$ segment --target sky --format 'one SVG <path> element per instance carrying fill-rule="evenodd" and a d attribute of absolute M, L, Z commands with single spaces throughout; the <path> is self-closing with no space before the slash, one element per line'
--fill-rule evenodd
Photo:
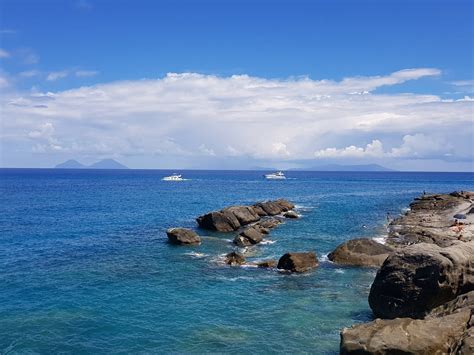
<path fill-rule="evenodd" d="M 104 158 L 113 158 L 132 168 L 250 169 L 260 167 L 284 169 L 307 168 L 329 164 L 379 164 L 392 169 L 412 171 L 474 171 L 474 2 L 457 0 L 359 0 L 280 1 L 276 0 L 166 1 L 136 0 L 0 0 L 0 167 L 51 167 L 70 158 L 88 164 Z"/>

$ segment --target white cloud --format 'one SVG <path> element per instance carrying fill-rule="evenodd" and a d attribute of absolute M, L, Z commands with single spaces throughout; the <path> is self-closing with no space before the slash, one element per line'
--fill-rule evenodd
<path fill-rule="evenodd" d="M 0 74 L 0 89 L 2 89 L 8 87 L 10 84 L 8 79 Z"/>
<path fill-rule="evenodd" d="M 10 57 L 10 53 L 9 52 L 5 50 L 0 48 L 0 59 L 2 58 L 6 58 Z"/>
<path fill-rule="evenodd" d="M 467 156 L 472 138 L 472 113 L 473 105 L 471 101 L 445 101 L 436 95 L 404 94 L 382 94 L 372 93 L 379 87 L 439 75 L 440 70 L 424 68 L 399 71 L 385 76 L 347 78 L 341 81 L 302 78 L 282 80 L 239 75 L 223 77 L 193 73 L 171 73 L 162 78 L 114 82 L 55 92 L 9 92 L 0 98 L 0 108 L 5 116 L 3 134 L 10 137 L 4 148 L 13 152 L 15 143 L 22 142 L 26 132 L 40 132 L 37 122 L 49 122 L 54 126 L 53 144 L 61 147 L 63 152 L 93 155 L 109 153 L 122 155 L 183 157 L 198 164 L 200 157 L 238 157 L 249 159 L 291 160 L 345 157 L 349 159 L 405 159 L 409 156 L 417 158 L 428 156 L 444 159 L 446 153 L 456 156 Z M 428 137 L 451 144 L 447 153 L 445 143 L 430 152 L 420 150 L 423 137 Z M 64 74 L 74 74 L 73 69 L 53 75 L 50 79 L 59 79 Z M 51 142 L 42 140 L 43 147 L 52 151 Z"/>
<path fill-rule="evenodd" d="M 474 85 L 474 80 L 461 80 L 457 81 L 453 81 L 449 83 L 453 85 L 456 86 L 468 86 L 473 87 Z"/>
<path fill-rule="evenodd" d="M 377 139 L 368 144 L 364 147 L 358 147 L 353 145 L 343 148 L 328 148 L 315 152 L 315 157 L 328 159 L 355 158 L 359 159 L 376 158 L 410 158 L 414 159 L 452 156 L 452 145 L 444 139 L 436 136 L 428 136 L 422 133 L 418 133 L 413 135 L 407 135 L 403 136 L 401 145 L 398 147 L 394 147 L 390 150 L 385 151 L 383 143 Z"/>
<path fill-rule="evenodd" d="M 69 72 L 65 70 L 64 71 L 60 71 L 52 72 L 47 75 L 46 80 L 51 81 L 56 81 L 56 80 L 64 78 L 68 76 L 69 74 Z"/>
<path fill-rule="evenodd" d="M 371 143 L 367 144 L 365 148 L 361 147 L 357 147 L 353 145 L 341 149 L 333 148 L 328 148 L 321 150 L 315 152 L 315 157 L 318 158 L 375 158 L 379 158 L 384 155 L 382 142 L 378 140 L 373 140 Z"/>
<path fill-rule="evenodd" d="M 98 75 L 99 73 L 98 71 L 90 70 L 79 70 L 75 72 L 75 76 L 80 77 L 90 77 Z"/>

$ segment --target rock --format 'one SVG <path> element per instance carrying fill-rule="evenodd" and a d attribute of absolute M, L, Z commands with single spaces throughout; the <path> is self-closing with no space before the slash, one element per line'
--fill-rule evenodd
<path fill-rule="evenodd" d="M 465 219 L 467 218 L 465 214 L 457 213 L 459 214 L 456 214 L 452 217 L 455 219 Z"/>
<path fill-rule="evenodd" d="M 257 208 L 261 208 L 267 215 L 272 216 L 280 214 L 283 210 L 283 209 L 282 205 L 274 201 L 268 201 L 266 202 L 262 202 L 258 203 L 255 205 Z"/>
<path fill-rule="evenodd" d="M 270 215 L 276 215 L 288 210 L 289 207 L 294 206 L 289 201 L 282 199 L 279 200 L 262 202 L 258 203 L 253 206 L 233 206 L 225 208 L 219 211 L 215 211 L 199 216 L 196 220 L 198 224 L 201 228 L 223 232 L 229 232 L 238 230 L 240 227 L 260 221 L 262 217 Z"/>
<path fill-rule="evenodd" d="M 199 244 L 201 241 L 200 237 L 193 231 L 189 229 L 181 228 L 172 228 L 167 230 L 167 234 L 169 242 L 173 244 L 183 245 L 192 244 Z"/>
<path fill-rule="evenodd" d="M 261 217 L 266 216 L 268 215 L 262 207 L 257 205 L 255 205 L 251 207 L 253 208 L 255 213 L 256 213 Z"/>
<path fill-rule="evenodd" d="M 281 223 L 282 222 L 278 219 L 273 217 L 269 217 L 269 218 L 262 219 L 261 221 L 256 224 L 256 226 L 263 227 L 261 228 L 271 229 L 275 227 Z"/>
<path fill-rule="evenodd" d="M 299 215 L 294 211 L 288 211 L 286 212 L 282 215 L 286 218 L 294 219 L 299 218 Z"/>
<path fill-rule="evenodd" d="M 245 260 L 244 256 L 236 252 L 230 252 L 232 253 L 228 253 L 225 257 L 225 263 L 232 266 L 241 265 L 245 264 Z"/>
<path fill-rule="evenodd" d="M 277 261 L 273 259 L 268 259 L 270 260 L 264 260 L 260 262 L 259 261 L 256 265 L 261 268 L 275 268 L 277 265 Z"/>
<path fill-rule="evenodd" d="M 258 230 L 254 227 L 250 227 L 245 229 L 234 239 L 234 244 L 239 245 L 237 246 L 243 247 L 252 245 L 260 243 L 263 239 L 263 234 Z"/>
<path fill-rule="evenodd" d="M 279 259 L 277 267 L 278 269 L 287 270 L 293 272 L 303 272 L 308 271 L 317 267 L 318 265 L 318 261 L 315 253 L 311 252 L 305 252 L 295 253 L 291 252 L 285 254 Z"/>
<path fill-rule="evenodd" d="M 332 252 L 328 255 L 328 259 L 338 264 L 357 266 L 368 266 L 370 267 L 381 266 L 390 253 L 394 250 L 393 248 L 379 243 L 369 238 L 362 238 L 350 240 L 341 244 Z"/>
<path fill-rule="evenodd" d="M 281 207 L 282 211 L 287 211 L 291 210 L 295 208 L 295 207 L 296 206 L 287 200 L 283 199 L 279 199 L 275 201 L 280 207 Z"/>
<path fill-rule="evenodd" d="M 372 322 L 355 326 L 351 328 L 343 329 L 341 333 L 341 341 L 340 354 L 417 354 L 454 354 L 466 330 L 471 315 L 469 309 L 464 311 L 443 317 L 420 320 L 408 318 L 400 318 L 389 320 L 384 320 L 378 319 Z"/>
<path fill-rule="evenodd" d="M 197 218 L 197 222 L 201 228 L 223 232 L 229 232 L 237 230 L 241 226 L 239 221 L 233 214 L 228 211 L 225 212 L 221 211 L 211 212 Z"/>
<path fill-rule="evenodd" d="M 372 285 L 369 296 L 369 305 L 377 317 L 387 318 L 406 317 L 419 318 L 424 316 L 428 311 L 453 299 L 463 293 L 474 290 L 474 242 L 461 243 L 447 248 L 442 248 L 434 244 L 425 243 L 412 245 L 390 255 L 379 270 Z"/>
<path fill-rule="evenodd" d="M 474 291 L 459 296 L 455 299 L 431 311 L 425 319 L 398 318 L 389 320 L 378 319 L 372 322 L 343 329 L 341 333 L 341 341 L 340 354 L 347 354 L 473 354 L 472 341 L 473 324 L 474 320 L 472 314 L 474 307 Z"/>
<path fill-rule="evenodd" d="M 243 226 L 260 220 L 260 217 L 251 206 L 233 206 L 231 207 L 225 208 L 222 212 L 227 213 L 225 212 L 230 213 L 234 215 L 236 217 L 242 227 Z"/>

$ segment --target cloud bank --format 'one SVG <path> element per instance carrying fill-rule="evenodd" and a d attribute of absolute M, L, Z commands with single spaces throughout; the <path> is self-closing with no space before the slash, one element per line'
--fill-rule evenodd
<path fill-rule="evenodd" d="M 24 160 L 33 153 L 59 157 L 93 157 L 108 156 L 121 157 L 132 166 L 161 167 L 177 162 L 188 167 L 198 167 L 213 161 L 239 158 L 248 161 L 290 163 L 294 161 L 315 160 L 362 161 L 401 162 L 405 160 L 472 161 L 473 116 L 473 103 L 470 98 L 461 100 L 444 100 L 437 95 L 411 93 L 395 94 L 378 93 L 377 89 L 427 77 L 436 77 L 442 73 L 433 67 L 401 70 L 384 76 L 363 76 L 347 78 L 340 81 L 328 80 L 313 80 L 309 78 L 270 79 L 240 75 L 224 77 L 194 73 L 169 73 L 164 78 L 113 82 L 56 92 L 33 91 L 26 93 L 5 89 L 0 102 L 3 117 L 2 144 L 4 165 L 12 164 L 11 159 Z M 60 73 L 51 73 L 50 80 L 60 79 Z M 92 71 L 76 75 L 95 75 Z"/>

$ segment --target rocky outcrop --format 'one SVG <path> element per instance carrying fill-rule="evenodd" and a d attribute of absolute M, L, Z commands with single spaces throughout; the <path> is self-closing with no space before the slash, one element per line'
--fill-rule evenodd
<path fill-rule="evenodd" d="M 350 240 L 341 244 L 332 252 L 328 255 L 328 259 L 335 263 L 343 265 L 376 267 L 381 266 L 390 253 L 393 251 L 393 248 L 379 243 L 372 239 L 364 238 Z"/>
<path fill-rule="evenodd" d="M 245 264 L 245 257 L 242 255 L 236 252 L 230 252 L 232 253 L 228 253 L 225 257 L 225 263 L 232 266 L 236 266 Z"/>
<path fill-rule="evenodd" d="M 279 260 L 277 267 L 279 269 L 294 272 L 305 272 L 315 268 L 319 265 L 315 253 L 311 252 L 303 252 L 297 253 L 292 252 L 284 254 Z"/>
<path fill-rule="evenodd" d="M 389 226 L 389 232 L 387 243 L 396 247 L 402 247 L 418 243 L 429 243 L 436 244 L 442 247 L 447 247 L 456 244 L 459 240 L 466 241 L 474 240 L 474 215 L 468 213 L 474 206 L 474 193 L 461 191 L 448 194 L 438 194 L 424 195 L 415 199 L 410 205 L 410 210 L 402 216 L 392 221 Z M 454 216 L 458 214 L 467 215 L 467 219 L 462 221 L 464 222 L 461 228 L 453 227 Z"/>
<path fill-rule="evenodd" d="M 463 293 L 474 290 L 474 242 L 467 242 L 446 248 L 442 248 L 434 244 L 417 244 L 403 249 L 390 255 L 379 270 L 372 285 L 369 296 L 369 305 L 377 317 L 388 318 L 405 317 L 420 318 L 433 308 L 453 299 Z"/>
<path fill-rule="evenodd" d="M 286 200 L 281 199 L 279 200 L 262 202 L 258 203 L 253 206 L 235 206 L 224 208 L 223 210 L 210 212 L 198 217 L 196 220 L 198 224 L 202 228 L 222 232 L 229 232 L 238 230 L 239 228 L 258 221 L 265 216 L 271 216 L 280 214 L 294 208 L 293 204 Z"/>
<path fill-rule="evenodd" d="M 172 228 L 167 230 L 167 234 L 169 242 L 173 244 L 180 245 L 199 244 L 201 241 L 200 237 L 193 231 L 189 229 L 183 228 Z"/>
<path fill-rule="evenodd" d="M 277 226 L 281 223 L 282 223 L 280 219 L 273 217 L 269 217 L 261 220 L 257 223 L 254 225 L 260 228 L 268 229 L 268 230 L 273 228 Z"/>
<path fill-rule="evenodd" d="M 454 300 L 434 310 L 424 319 L 401 318 L 386 320 L 378 319 L 372 322 L 343 329 L 341 333 L 341 341 L 340 354 L 346 354 L 464 354 L 472 354 L 472 337 L 471 339 L 474 319 L 473 313 L 474 307 L 474 291 L 460 296 Z"/>
<path fill-rule="evenodd" d="M 263 235 L 257 228 L 253 227 L 249 227 L 245 229 L 240 233 L 240 234 L 236 236 L 233 243 L 240 247 L 245 247 L 260 243 L 263 239 Z"/>

